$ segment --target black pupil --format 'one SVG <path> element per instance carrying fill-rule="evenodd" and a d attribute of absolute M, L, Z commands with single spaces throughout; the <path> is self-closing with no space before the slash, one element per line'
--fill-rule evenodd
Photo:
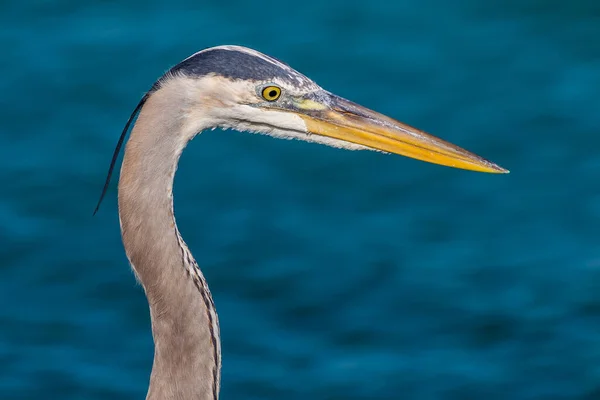
<path fill-rule="evenodd" d="M 271 96 L 272 98 L 277 96 L 277 91 L 273 89 L 271 91 L 270 90 L 268 94 L 270 98 Z"/>

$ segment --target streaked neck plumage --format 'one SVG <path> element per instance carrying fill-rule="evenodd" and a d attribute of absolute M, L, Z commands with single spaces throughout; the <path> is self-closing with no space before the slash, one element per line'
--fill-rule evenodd
<path fill-rule="evenodd" d="M 195 132 L 204 128 L 185 126 L 185 116 L 191 106 L 189 92 L 184 79 L 165 85 L 148 96 L 127 143 L 120 176 L 118 198 L 122 237 L 127 256 L 145 291 L 149 303 L 155 349 L 154 359 L 147 400 L 187 399 L 217 400 L 220 386 L 221 355 L 218 320 L 213 301 L 205 280 L 195 261 L 178 232 L 173 212 L 173 180 L 180 154 Z"/>

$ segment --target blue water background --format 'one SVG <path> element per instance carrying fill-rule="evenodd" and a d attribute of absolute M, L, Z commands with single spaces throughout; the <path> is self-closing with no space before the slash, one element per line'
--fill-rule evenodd
<path fill-rule="evenodd" d="M 208 132 L 198 137 L 184 153 L 175 183 L 175 209 L 180 229 L 207 277 L 220 315 L 223 349 L 222 399 L 600 399 L 600 1 L 476 0 L 265 2 L 233 1 L 37 1 L 3 0 L 0 11 L 0 399 L 144 399 L 153 353 L 147 302 L 129 267 L 120 240 L 114 180 L 98 216 L 92 215 L 118 135 L 139 98 L 166 69 L 199 49 L 220 44 L 244 44 L 282 59 L 333 92 L 461 145 L 511 170 L 509 175 L 478 174 L 372 152 L 349 152 L 307 143 L 229 131 Z"/>

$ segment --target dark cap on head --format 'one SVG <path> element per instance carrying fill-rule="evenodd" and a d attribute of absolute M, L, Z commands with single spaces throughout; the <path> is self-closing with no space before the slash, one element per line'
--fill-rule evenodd
<path fill-rule="evenodd" d="M 179 73 L 192 77 L 201 77 L 212 73 L 226 78 L 233 79 L 261 81 L 269 81 L 275 78 L 287 81 L 298 87 L 303 87 L 315 84 L 311 80 L 288 65 L 274 58 L 252 50 L 239 47 L 233 47 L 229 49 L 223 48 L 210 48 L 197 53 L 171 68 L 168 73 L 175 74 Z"/>

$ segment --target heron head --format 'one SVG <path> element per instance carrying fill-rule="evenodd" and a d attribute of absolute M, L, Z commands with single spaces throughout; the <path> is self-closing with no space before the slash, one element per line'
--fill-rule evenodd
<path fill-rule="evenodd" d="M 125 125 L 113 154 L 103 190 L 95 210 L 95 215 L 107 190 L 117 158 L 126 135 L 135 117 L 150 98 L 159 101 L 161 110 L 176 109 L 178 132 L 182 137 L 180 144 L 181 148 L 197 133 L 206 129 L 218 127 L 265 134 L 282 138 L 316 142 L 335 147 L 353 150 L 372 150 L 401 155 L 428 162 L 462 169 L 492 173 L 508 173 L 509 171 L 471 152 L 391 118 L 330 93 L 305 76 L 281 61 L 251 49 L 239 46 L 219 46 L 202 50 L 187 58 L 166 72 L 140 101 Z"/>
<path fill-rule="evenodd" d="M 352 150 L 367 149 L 402 155 L 424 161 L 463 169 L 493 173 L 504 173 L 509 172 L 495 164 L 461 148 L 403 123 L 330 93 L 302 74 L 280 61 L 254 50 L 238 46 L 219 46 L 200 51 L 173 67 L 155 84 L 155 89 L 177 79 L 187 80 L 192 99 L 187 114 L 192 124 L 189 129 L 197 131 L 213 127 L 227 128 L 271 135 L 277 137 L 310 141 Z"/>

